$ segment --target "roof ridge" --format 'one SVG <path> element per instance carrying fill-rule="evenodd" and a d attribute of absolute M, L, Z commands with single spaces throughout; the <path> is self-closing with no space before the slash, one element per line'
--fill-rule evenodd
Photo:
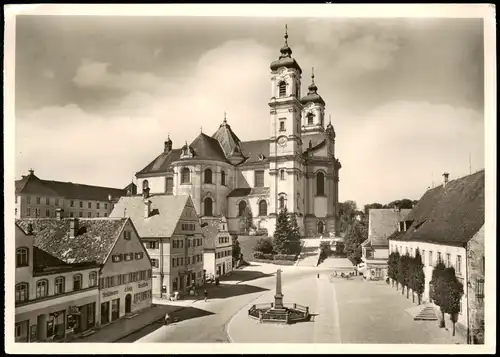
<path fill-rule="evenodd" d="M 68 184 L 82 186 L 97 188 L 108 189 L 118 190 L 123 191 L 123 189 L 119 188 L 104 186 L 91 185 L 87 184 L 82 184 L 73 182 L 69 182 L 52 180 L 46 180 L 38 179 L 44 183 Z"/>

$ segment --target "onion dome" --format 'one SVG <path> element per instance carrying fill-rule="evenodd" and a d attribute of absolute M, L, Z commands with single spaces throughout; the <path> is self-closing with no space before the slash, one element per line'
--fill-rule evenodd
<path fill-rule="evenodd" d="M 281 67 L 293 68 L 299 71 L 300 74 L 302 71 L 295 59 L 291 57 L 292 53 L 291 49 L 288 45 L 287 39 L 288 39 L 287 29 L 287 25 L 285 25 L 285 41 L 284 45 L 280 50 L 281 55 L 280 55 L 278 60 L 271 62 L 270 69 L 274 71 Z"/>
<path fill-rule="evenodd" d="M 324 107 L 325 103 L 324 101 L 321 97 L 317 92 L 318 88 L 315 84 L 314 79 L 315 78 L 314 73 L 314 69 L 313 67 L 311 79 L 312 77 L 312 82 L 309 86 L 307 95 L 302 98 L 301 99 L 302 104 L 306 104 L 311 102 L 316 103 L 322 104 Z"/>

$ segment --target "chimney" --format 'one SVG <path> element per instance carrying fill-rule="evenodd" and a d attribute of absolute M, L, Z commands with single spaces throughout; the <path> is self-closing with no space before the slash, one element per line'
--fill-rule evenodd
<path fill-rule="evenodd" d="M 150 201 L 147 199 L 145 199 L 144 202 L 145 206 L 144 211 L 144 218 L 148 218 L 150 216 L 151 208 L 151 201 Z"/>
<path fill-rule="evenodd" d="M 57 208 L 56 211 L 56 216 L 57 220 L 61 220 L 62 219 L 62 215 L 63 209 L 59 208 Z"/>
<path fill-rule="evenodd" d="M 31 222 L 29 223 L 28 224 L 27 229 L 27 233 L 28 235 L 32 235 L 33 233 L 33 226 Z"/>
<path fill-rule="evenodd" d="M 78 231 L 79 227 L 78 228 L 79 224 L 77 223 L 79 223 L 77 218 L 74 218 L 70 219 L 70 238 L 73 238 L 77 236 Z"/>
<path fill-rule="evenodd" d="M 34 175 L 34 171 L 31 167 L 31 169 L 29 169 L 29 173 L 30 175 Z"/>
<path fill-rule="evenodd" d="M 444 180 L 443 183 L 443 188 L 445 188 L 448 182 L 449 174 L 450 173 L 445 173 L 447 172 L 443 173 Z"/>

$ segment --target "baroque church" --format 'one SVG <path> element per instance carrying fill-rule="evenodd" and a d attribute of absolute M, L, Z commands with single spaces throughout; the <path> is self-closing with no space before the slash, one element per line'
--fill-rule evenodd
<path fill-rule="evenodd" d="M 211 136 L 201 133 L 190 143 L 185 143 L 181 148 L 175 148 L 169 137 L 164 144 L 163 152 L 136 174 L 138 194 L 148 187 L 150 194 L 190 195 L 199 216 L 203 219 L 216 216 L 226 217 L 230 234 L 244 233 L 248 228 L 248 218 L 251 213 L 253 229 L 266 229 L 269 235 L 273 234 L 279 210 L 285 207 L 297 217 L 302 236 L 314 236 L 339 233 L 338 190 L 340 162 L 335 155 L 335 132 L 331 121 L 325 126 L 325 102 L 318 92 L 318 88 L 314 82 L 314 72 L 306 95 L 301 94 L 302 69 L 292 55 L 292 51 L 288 44 L 288 35 L 285 30 L 285 40 L 278 59 L 270 63 L 272 89 L 269 103 L 270 111 L 268 136 L 262 140 L 241 141 L 227 122 L 226 115 L 216 132 Z"/>

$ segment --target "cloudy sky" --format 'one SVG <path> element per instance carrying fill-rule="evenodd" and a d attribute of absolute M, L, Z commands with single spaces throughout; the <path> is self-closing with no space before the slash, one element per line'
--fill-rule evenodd
<path fill-rule="evenodd" d="M 33 167 L 40 178 L 117 187 L 125 187 L 137 172 L 158 155 L 168 134 L 176 147 L 193 140 L 202 130 L 210 136 L 219 126 L 226 110 L 229 124 L 242 140 L 264 139 L 269 136 L 270 63 L 278 57 L 283 41 L 284 24 L 288 23 L 290 48 L 303 70 L 303 93 L 310 82 L 311 67 L 315 67 L 316 81 L 337 134 L 336 152 L 343 166 L 340 173 L 340 200 L 356 200 L 359 205 L 372 202 L 384 203 L 405 197 L 418 199 L 428 187 L 441 181 L 443 172 L 448 171 L 452 179 L 469 174 L 469 154 L 473 171 L 484 168 L 484 83 L 482 19 L 370 19 L 197 17 L 18 16 L 16 22 L 16 179 Z"/>

